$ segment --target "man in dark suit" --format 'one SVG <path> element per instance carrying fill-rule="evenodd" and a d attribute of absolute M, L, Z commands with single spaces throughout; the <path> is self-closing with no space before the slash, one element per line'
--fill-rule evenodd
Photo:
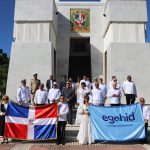
<path fill-rule="evenodd" d="M 68 104 L 69 108 L 69 112 L 67 118 L 68 118 L 68 122 L 69 124 L 73 124 L 72 119 L 72 111 L 73 103 L 73 99 L 75 92 L 74 88 L 73 90 L 72 87 L 70 85 L 70 81 L 67 81 L 66 84 L 66 88 L 65 86 L 62 90 L 62 95 L 63 95 L 65 99 Z"/>
<path fill-rule="evenodd" d="M 62 81 L 60 83 L 60 90 L 62 93 L 63 88 L 66 87 L 67 75 L 63 75 L 62 77 L 63 77 Z"/>
<path fill-rule="evenodd" d="M 46 85 L 47 90 L 48 92 L 50 88 L 51 89 L 53 85 L 54 84 L 52 83 L 57 81 L 53 79 L 53 75 L 50 75 L 49 79 L 47 80 Z"/>

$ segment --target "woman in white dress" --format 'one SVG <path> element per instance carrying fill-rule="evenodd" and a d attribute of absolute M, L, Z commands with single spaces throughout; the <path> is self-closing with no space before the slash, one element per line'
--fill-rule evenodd
<path fill-rule="evenodd" d="M 86 86 L 85 82 L 83 82 L 82 81 L 81 86 L 77 91 L 77 104 L 78 106 L 76 115 L 76 119 L 75 123 L 78 124 L 80 124 L 80 120 L 81 116 L 80 118 L 81 115 L 77 112 L 79 112 L 80 106 L 82 106 L 83 105 L 84 97 L 89 94 L 90 94 L 90 91 Z"/>
<path fill-rule="evenodd" d="M 85 96 L 84 101 L 84 103 L 81 107 L 80 105 L 80 109 L 79 114 L 81 115 L 81 119 L 80 128 L 77 136 L 77 140 L 78 140 L 80 144 L 90 144 L 94 142 L 93 138 L 92 137 L 91 127 L 90 122 L 90 116 L 89 118 L 90 113 L 88 112 L 89 100 L 89 96 Z"/>

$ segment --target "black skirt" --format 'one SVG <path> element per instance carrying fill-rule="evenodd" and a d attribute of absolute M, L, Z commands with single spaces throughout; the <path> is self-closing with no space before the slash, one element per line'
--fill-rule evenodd
<path fill-rule="evenodd" d="M 1 116 L 0 114 L 0 136 L 4 136 L 4 132 L 5 122 L 5 116 Z M 4 105 L 5 104 L 0 104 L 1 110 L 1 112 L 5 112 Z"/>

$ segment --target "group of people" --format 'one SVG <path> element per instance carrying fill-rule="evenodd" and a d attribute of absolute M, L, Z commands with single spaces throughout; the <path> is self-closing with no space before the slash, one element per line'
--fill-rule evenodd
<path fill-rule="evenodd" d="M 66 123 L 73 124 L 72 111 L 73 107 L 78 106 L 77 111 L 76 119 L 75 123 L 80 125 L 79 132 L 77 138 L 81 144 L 85 144 L 94 142 L 92 138 L 90 122 L 90 113 L 88 112 L 88 108 L 89 104 L 92 104 L 100 106 L 104 106 L 107 98 L 110 98 L 110 106 L 120 106 L 121 104 L 122 91 L 125 96 L 127 105 L 134 103 L 137 96 L 136 86 L 132 79 L 130 75 L 127 76 L 127 80 L 123 83 L 122 88 L 116 77 L 117 76 L 113 76 L 107 87 L 103 82 L 103 78 L 98 78 L 98 77 L 94 79 L 94 83 L 91 83 L 88 77 L 84 75 L 81 81 L 79 77 L 75 83 L 72 78 L 67 78 L 67 75 L 63 75 L 63 80 L 61 81 L 59 86 L 55 79 L 54 80 L 51 74 L 46 83 L 46 89 L 44 89 L 44 85 L 37 77 L 39 76 L 35 73 L 30 83 L 30 88 L 26 85 L 26 81 L 25 79 L 21 81 L 21 85 L 17 91 L 17 100 L 20 105 L 27 106 L 32 104 L 36 106 L 40 106 L 53 103 L 58 103 L 58 113 L 57 136 L 57 144 L 65 144 L 65 131 Z M 145 101 L 143 97 L 140 100 L 141 106 L 145 109 L 143 109 L 143 115 L 145 122 L 145 127 L 147 132 L 147 127 L 149 114 L 148 107 L 144 105 Z M 5 112 L 1 107 L 0 111 Z M 4 116 L 3 112 L 0 116 Z M 3 136 L 3 132 L 2 133 Z"/>
<path fill-rule="evenodd" d="M 26 80 L 22 80 L 21 82 L 21 86 L 18 88 L 17 93 L 17 99 L 20 104 L 25 106 L 29 106 L 30 99 L 34 105 L 42 105 L 50 103 L 57 102 L 61 94 L 66 98 L 69 104 L 74 106 L 75 104 L 79 105 L 83 103 L 83 100 L 84 96 L 88 94 L 90 98 L 90 103 L 97 105 L 104 105 L 107 98 L 110 98 L 110 102 L 111 106 L 117 105 L 117 106 L 121 104 L 121 100 L 122 92 L 126 97 L 126 102 L 128 106 L 128 104 L 132 104 L 134 103 L 137 96 L 136 86 L 134 82 L 133 83 L 132 78 L 129 74 L 127 77 L 127 80 L 123 83 L 122 88 L 119 82 L 116 77 L 117 76 L 112 76 L 112 80 L 110 81 L 108 86 L 105 85 L 102 78 L 96 78 L 94 79 L 94 83 L 91 83 L 87 77 L 83 75 L 83 79 L 81 80 L 78 78 L 77 82 L 75 83 L 72 78 L 67 79 L 67 75 L 63 75 L 63 80 L 61 81 L 59 87 L 58 85 L 56 81 L 51 74 L 50 77 L 47 81 L 46 84 L 46 91 L 44 88 L 44 84 L 37 78 L 37 74 L 34 74 L 32 79 L 30 83 L 30 89 L 26 84 Z"/>

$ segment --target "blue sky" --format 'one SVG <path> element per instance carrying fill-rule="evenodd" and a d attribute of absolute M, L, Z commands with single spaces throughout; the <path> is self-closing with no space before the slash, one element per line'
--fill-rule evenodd
<path fill-rule="evenodd" d="M 3 52 L 8 53 L 6 54 L 10 55 L 11 46 L 13 38 L 13 26 L 14 12 L 15 0 L 0 0 L 0 49 L 3 49 Z M 147 0 L 148 14 L 148 20 L 149 20 L 147 24 L 147 40 L 145 41 L 150 42 L 150 0 Z M 98 0 L 76 0 L 79 1 L 100 1 Z M 66 1 L 74 1 L 72 0 L 63 0 Z"/>

